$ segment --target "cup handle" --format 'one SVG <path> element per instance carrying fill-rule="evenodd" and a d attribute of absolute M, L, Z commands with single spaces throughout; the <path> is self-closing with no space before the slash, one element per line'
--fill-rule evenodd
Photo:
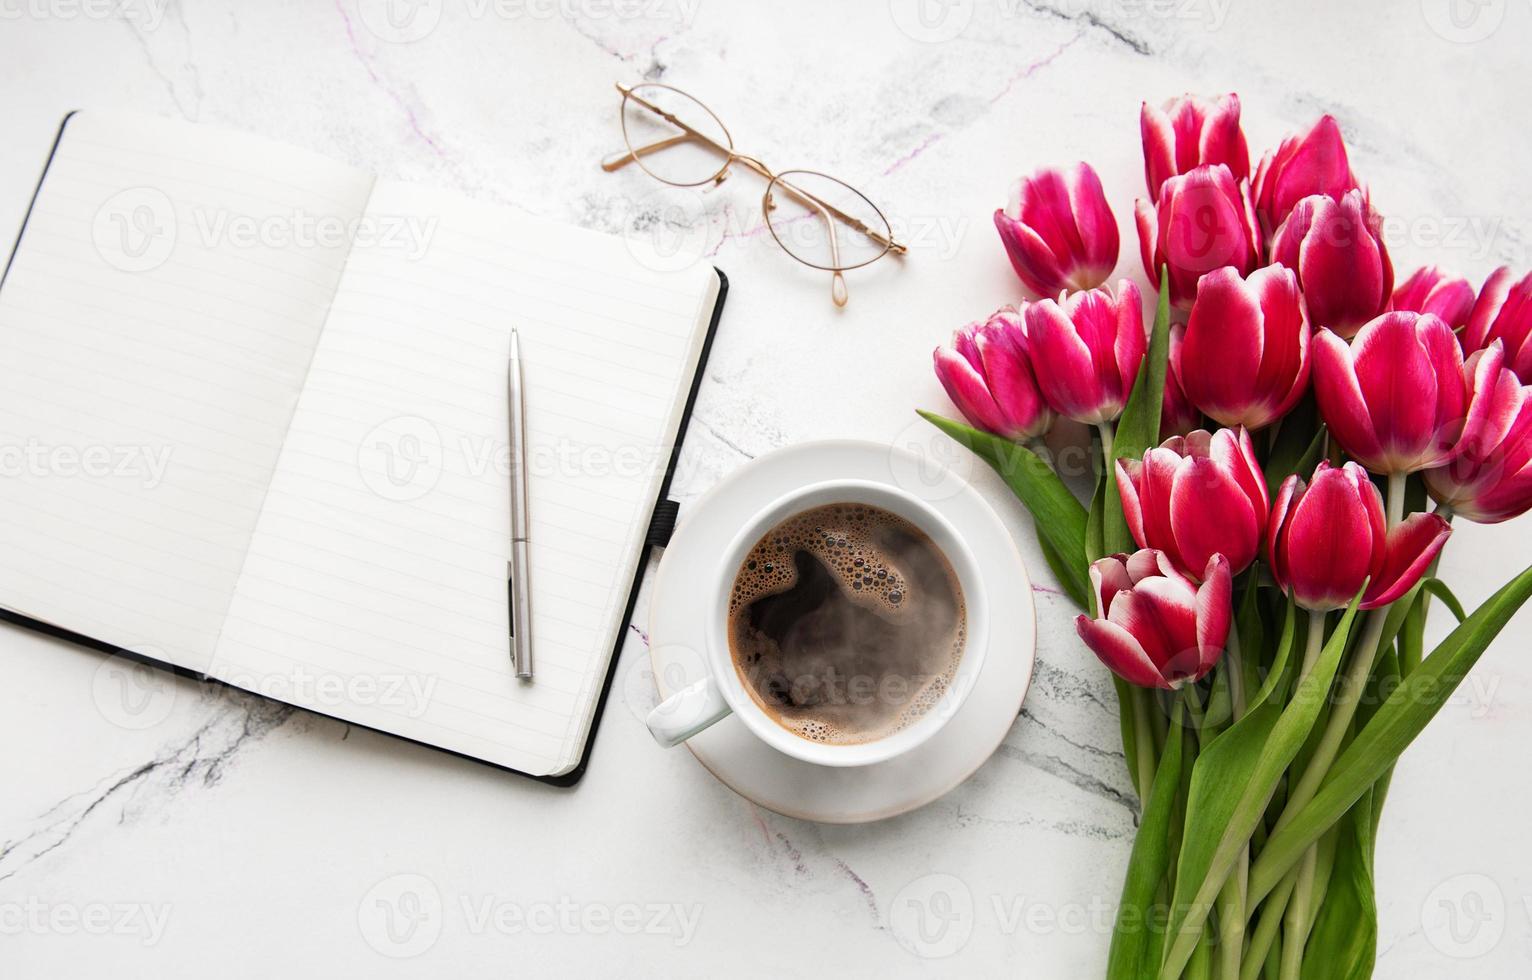
<path fill-rule="evenodd" d="M 709 727 L 729 714 L 731 709 L 718 686 L 711 677 L 706 677 L 677 691 L 653 709 L 646 717 L 646 724 L 651 734 L 661 746 L 668 748 L 678 745 Z"/>

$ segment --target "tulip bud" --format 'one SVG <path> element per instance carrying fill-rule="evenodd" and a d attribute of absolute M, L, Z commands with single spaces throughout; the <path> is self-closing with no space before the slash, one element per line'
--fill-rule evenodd
<path fill-rule="evenodd" d="M 972 425 L 1007 439 L 1025 441 L 1046 433 L 1056 418 L 1041 396 L 1029 356 L 1020 314 L 1013 308 L 1002 308 L 985 321 L 976 321 L 955 332 L 950 347 L 938 347 L 933 353 L 935 372 L 954 403 Z"/>
<path fill-rule="evenodd" d="M 1307 389 L 1311 327 L 1294 272 L 1277 264 L 1253 272 L 1244 281 L 1233 267 L 1217 270 L 1203 277 L 1178 351 L 1172 350 L 1189 401 L 1223 425 L 1261 429 L 1289 412 Z"/>
<path fill-rule="evenodd" d="M 1394 290 L 1389 310 L 1436 314 L 1455 331 L 1466 325 L 1475 300 L 1474 290 L 1466 278 L 1449 276 L 1437 266 L 1427 266 L 1417 270 Z"/>
<path fill-rule="evenodd" d="M 1220 429 L 1215 435 L 1201 429 L 1186 437 L 1174 437 L 1144 453 L 1143 460 L 1118 460 L 1116 477 L 1126 521 L 1135 541 L 1143 548 L 1153 548 L 1165 553 L 1178 570 L 1188 576 L 1197 577 L 1215 554 L 1225 556 L 1232 575 L 1245 570 L 1257 556 L 1269 511 L 1269 499 L 1264 478 L 1246 429 Z"/>
<path fill-rule="evenodd" d="M 1532 387 L 1524 386 L 1518 376 L 1505 365 L 1498 340 L 1488 349 L 1471 354 L 1465 367 L 1472 384 L 1471 398 L 1486 403 L 1485 424 L 1465 432 L 1456 457 L 1444 466 L 1424 472 L 1425 483 L 1433 498 L 1470 520 L 1486 524 L 1502 522 L 1532 509 Z"/>
<path fill-rule="evenodd" d="M 1267 545 L 1273 576 L 1282 589 L 1291 593 L 1299 607 L 1319 612 L 1345 607 L 1367 582 L 1360 608 L 1371 609 L 1389 604 L 1413 587 L 1439 552 L 1452 530 L 1437 514 L 1414 513 L 1390 530 L 1386 526 L 1382 497 L 1362 467 L 1350 461 L 1338 469 L 1321 460 L 1309 484 L 1296 474 L 1284 481 L 1274 502 L 1267 534 Z"/>
<path fill-rule="evenodd" d="M 1171 177 L 1182 175 L 1201 165 L 1222 164 L 1227 166 L 1236 180 L 1246 180 L 1250 174 L 1250 161 L 1247 143 L 1240 125 L 1241 106 L 1237 95 L 1230 93 L 1213 102 L 1190 94 L 1168 101 L 1162 109 L 1142 104 L 1141 125 L 1147 185 L 1150 197 L 1157 200 L 1163 183 Z"/>
<path fill-rule="evenodd" d="M 1111 671 L 1130 683 L 1142 687 L 1172 690 L 1204 678 L 1222 656 L 1232 620 L 1232 577 L 1226 559 L 1215 554 L 1203 571 L 1202 585 L 1196 586 L 1182 576 L 1162 553 L 1145 548 L 1132 555 L 1116 555 L 1093 562 L 1090 571 L 1098 618 L 1080 615 L 1075 622 L 1080 637 Z"/>
<path fill-rule="evenodd" d="M 1028 346 L 1043 397 L 1055 412 L 1088 424 L 1103 424 L 1120 415 L 1135 382 L 1147 346 L 1140 292 L 1131 281 L 1121 280 L 1116 297 L 1103 288 L 1061 297 L 1060 301 L 1044 300 L 1025 305 L 1024 313 Z"/>
<path fill-rule="evenodd" d="M 1526 383 L 1532 383 L 1532 343 L 1527 342 L 1532 335 L 1532 273 L 1513 284 L 1510 270 L 1502 266 L 1494 272 L 1485 283 L 1473 308 L 1461 337 L 1465 353 L 1485 349 L 1498 339 L 1504 344 L 1507 365 Z"/>
<path fill-rule="evenodd" d="M 1466 424 L 1485 411 L 1484 403 L 1471 403 L 1461 351 L 1450 328 L 1438 316 L 1401 311 L 1384 314 L 1365 326 L 1349 345 L 1332 331 L 1319 331 L 1314 340 L 1314 385 L 1320 413 L 1338 444 L 1368 469 L 1378 473 L 1406 473 L 1436 467 L 1450 460 Z"/>
<path fill-rule="evenodd" d="M 1326 115 L 1320 118 L 1306 134 L 1287 136 L 1276 150 L 1267 154 L 1258 168 L 1254 183 L 1255 206 L 1267 231 L 1279 227 L 1299 201 L 1311 195 L 1323 195 L 1337 200 L 1359 185 L 1352 172 L 1346 148 L 1338 126 L 1333 117 Z"/>
<path fill-rule="evenodd" d="M 1296 271 L 1313 323 L 1349 338 L 1364 324 L 1388 309 L 1394 284 L 1394 271 L 1381 234 L 1381 221 L 1361 190 L 1348 191 L 1339 201 L 1319 194 L 1300 200 L 1271 242 L 1271 260 Z"/>
<path fill-rule="evenodd" d="M 1170 339 L 1171 348 L 1166 371 L 1159 430 L 1159 438 L 1162 442 L 1174 436 L 1184 436 L 1204 426 L 1203 413 L 1194 406 L 1186 396 L 1179 374 L 1179 352 L 1182 345 L 1182 334 L 1179 330 L 1172 333 Z"/>
<path fill-rule="evenodd" d="M 1234 266 L 1242 276 L 1256 269 L 1261 257 L 1261 239 L 1250 200 L 1248 183 L 1236 181 L 1227 165 L 1202 165 L 1183 175 L 1165 180 L 1155 208 L 1139 200 L 1136 213 L 1142 260 L 1152 284 L 1161 289 L 1160 268 L 1168 265 L 1171 302 L 1182 309 L 1189 308 L 1194 298 L 1198 281 L 1204 274 L 1225 266 Z"/>
<path fill-rule="evenodd" d="M 1120 236 L 1097 173 L 1083 161 L 1066 170 L 1044 168 L 1018 181 L 1006 208 L 995 211 L 994 221 L 1016 274 L 1038 297 L 1052 297 L 1064 290 L 1092 289 L 1107 281 L 1117 263 Z"/>

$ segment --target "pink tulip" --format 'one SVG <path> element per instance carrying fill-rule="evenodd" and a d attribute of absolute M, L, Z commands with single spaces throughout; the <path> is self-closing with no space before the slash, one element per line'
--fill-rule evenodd
<path fill-rule="evenodd" d="M 1319 194 L 1300 200 L 1271 242 L 1271 260 L 1295 271 L 1313 323 L 1349 338 L 1364 324 L 1388 309 L 1394 284 L 1394 270 L 1380 232 L 1381 221 L 1361 190 L 1348 191 L 1339 201 Z"/>
<path fill-rule="evenodd" d="M 1237 95 L 1230 93 L 1213 102 L 1190 94 L 1168 101 L 1162 109 L 1143 104 L 1141 112 L 1141 126 L 1148 190 L 1151 198 L 1157 199 L 1164 182 L 1171 177 L 1184 174 L 1201 165 L 1222 164 L 1227 165 L 1236 180 L 1246 180 L 1250 174 L 1250 161 L 1247 143 L 1240 125 L 1241 106 Z"/>
<path fill-rule="evenodd" d="M 1485 283 L 1473 308 L 1461 337 L 1465 352 L 1483 349 L 1498 339 L 1504 344 L 1507 364 L 1526 383 L 1532 383 L 1532 305 L 1532 273 L 1512 285 L 1511 271 L 1503 266 L 1494 272 Z"/>
<path fill-rule="evenodd" d="M 1233 266 L 1243 275 L 1255 270 L 1261 259 L 1261 239 L 1250 200 L 1248 183 L 1237 181 L 1227 165 L 1202 165 L 1183 175 L 1169 178 L 1162 185 L 1156 208 L 1139 200 L 1136 215 L 1143 264 L 1152 283 L 1160 289 L 1160 267 L 1168 265 L 1171 302 L 1184 309 L 1191 306 L 1198 282 L 1204 274 L 1225 266 Z"/>
<path fill-rule="evenodd" d="M 1139 547 L 1162 550 L 1181 573 L 1195 578 L 1214 555 L 1223 555 L 1233 575 L 1245 570 L 1257 556 L 1270 509 L 1265 481 L 1247 430 L 1225 428 L 1213 434 L 1201 429 L 1186 437 L 1174 437 L 1145 453 L 1143 460 L 1118 460 L 1116 478 L 1128 527 Z"/>
<path fill-rule="evenodd" d="M 1064 290 L 1093 289 L 1106 281 L 1117 264 L 1120 236 L 1097 173 L 1083 161 L 1067 169 L 1043 169 L 1018 181 L 1006 208 L 995 211 L 994 220 L 1016 274 L 1038 297 L 1052 297 Z"/>
<path fill-rule="evenodd" d="M 1147 344 L 1139 289 L 1129 280 L 1120 281 L 1116 297 L 1103 288 L 1062 297 L 1060 301 L 1044 300 L 1025 305 L 1024 313 L 1029 349 L 1042 393 L 1049 406 L 1061 415 L 1090 424 L 1104 424 L 1120 415 L 1138 375 Z"/>
<path fill-rule="evenodd" d="M 1260 429 L 1288 413 L 1307 389 L 1310 371 L 1310 324 L 1294 272 L 1275 264 L 1256 271 L 1243 280 L 1235 268 L 1213 271 L 1202 278 L 1179 351 L 1173 351 L 1188 399 L 1202 411 L 1224 425 Z"/>
<path fill-rule="evenodd" d="M 1182 345 L 1182 335 L 1180 331 L 1174 331 L 1170 339 L 1171 348 L 1167 366 L 1160 418 L 1159 439 L 1163 441 L 1173 436 L 1184 436 L 1204 426 L 1203 413 L 1194 406 L 1186 396 L 1179 374 L 1179 352 Z"/>
<path fill-rule="evenodd" d="M 1333 117 L 1325 115 L 1305 134 L 1287 136 L 1276 150 L 1267 154 L 1258 168 L 1254 183 L 1255 206 L 1267 230 L 1275 229 L 1284 222 L 1295 205 L 1303 198 L 1318 194 L 1338 200 L 1349 191 L 1359 186 L 1350 167 L 1347 151 L 1338 126 Z"/>
<path fill-rule="evenodd" d="M 1455 332 L 1466 324 L 1475 301 L 1474 289 L 1466 278 L 1449 276 L 1437 266 L 1427 266 L 1419 269 L 1395 288 L 1389 309 L 1397 311 L 1411 311 L 1421 313 L 1432 313 L 1443 319 Z"/>
<path fill-rule="evenodd" d="M 1026 340 L 1020 314 L 1013 308 L 1002 308 L 985 321 L 976 321 L 955 332 L 950 347 L 938 347 L 933 353 L 934 367 L 939 380 L 964 416 L 976 427 L 1011 440 L 1025 441 L 1046 433 L 1056 418 L 1042 398 L 1027 350 Z"/>
<path fill-rule="evenodd" d="M 1367 581 L 1360 608 L 1371 609 L 1390 604 L 1414 586 L 1450 535 L 1450 526 L 1437 514 L 1415 513 L 1388 531 L 1381 495 L 1361 466 L 1351 461 L 1338 469 L 1321 460 L 1309 484 L 1296 474 L 1286 478 L 1274 501 L 1266 539 L 1273 575 L 1280 588 L 1291 592 L 1299 606 L 1316 612 L 1345 607 Z"/>
<path fill-rule="evenodd" d="M 1489 524 L 1504 521 L 1532 509 L 1532 391 L 1501 359 L 1498 341 L 1487 350 L 1475 352 L 1465 365 L 1472 384 L 1472 398 L 1486 402 L 1486 425 L 1472 434 L 1466 433 L 1457 456 L 1445 466 L 1425 471 L 1424 478 L 1432 497 L 1472 521 Z"/>
<path fill-rule="evenodd" d="M 1178 572 L 1163 553 L 1146 548 L 1130 555 L 1116 555 L 1093 562 L 1090 573 L 1099 619 L 1081 615 L 1075 621 L 1079 635 L 1108 668 L 1128 682 L 1141 687 L 1173 690 L 1206 676 L 1222 655 L 1232 620 L 1232 575 L 1222 555 L 1214 555 L 1203 571 L 1202 585 L 1196 586 Z"/>
<path fill-rule="evenodd" d="M 1351 345 L 1330 331 L 1321 331 L 1315 338 L 1314 383 L 1319 409 L 1333 437 L 1347 453 L 1376 473 L 1408 473 L 1439 466 L 1450 460 L 1466 426 L 1483 426 L 1484 403 L 1471 403 L 1462 355 L 1451 329 L 1436 315 L 1402 311 L 1384 314 L 1362 328 Z"/>

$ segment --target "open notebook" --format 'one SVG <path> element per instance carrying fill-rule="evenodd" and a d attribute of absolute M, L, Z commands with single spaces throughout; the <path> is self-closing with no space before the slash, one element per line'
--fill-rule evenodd
<path fill-rule="evenodd" d="M 580 773 L 641 571 L 651 516 L 662 498 L 724 292 L 721 274 L 701 263 L 675 269 L 637 243 L 553 224 L 440 191 L 378 179 L 325 158 L 250 137 L 161 120 L 80 113 L 67 118 L 0 289 L 0 603 L 19 618 L 322 713 L 526 773 L 569 783 Z M 527 393 L 535 682 L 517 682 L 509 661 L 505 572 L 509 546 L 506 360 L 511 326 L 520 331 Z"/>

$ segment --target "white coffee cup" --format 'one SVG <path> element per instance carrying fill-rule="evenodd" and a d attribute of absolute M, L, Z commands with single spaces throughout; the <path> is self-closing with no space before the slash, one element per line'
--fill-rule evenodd
<path fill-rule="evenodd" d="M 782 497 L 760 511 L 742 527 L 713 567 L 700 570 L 699 583 L 708 595 L 705 651 L 696 659 L 697 677 L 687 677 L 676 691 L 648 714 L 645 722 L 654 738 L 665 747 L 676 746 L 733 713 L 758 737 L 786 755 L 820 765 L 845 767 L 874 764 L 902 755 L 929 739 L 958 711 L 979 676 L 988 644 L 988 599 L 975 557 L 950 524 L 922 499 L 895 486 L 865 481 L 837 480 L 807 486 Z M 885 737 L 858 744 L 821 743 L 802 737 L 779 724 L 754 701 L 734 666 L 728 640 L 729 602 L 737 570 L 761 537 L 787 518 L 820 506 L 844 503 L 863 504 L 883 509 L 909 521 L 926 534 L 950 562 L 963 593 L 966 615 L 964 648 L 954 675 L 938 702 L 910 724 Z"/>

